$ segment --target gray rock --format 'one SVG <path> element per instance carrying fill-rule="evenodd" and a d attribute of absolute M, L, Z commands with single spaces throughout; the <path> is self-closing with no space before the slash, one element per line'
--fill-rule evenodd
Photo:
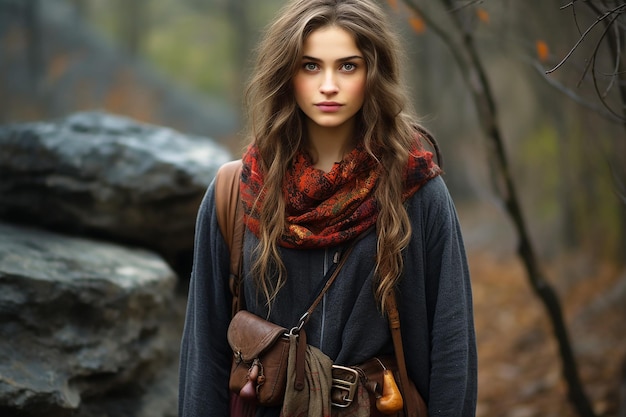
<path fill-rule="evenodd" d="M 201 198 L 219 166 L 230 159 L 229 152 L 208 139 L 185 136 L 170 129 L 138 123 L 129 119 L 104 113 L 90 112 L 75 114 L 60 121 L 11 125 L 0 128 L 0 218 L 40 225 L 68 233 L 102 237 L 118 242 L 138 244 L 157 251 L 173 264 L 181 253 L 192 251 L 195 219 Z"/>
<path fill-rule="evenodd" d="M 117 415 L 175 416 L 177 355 L 181 308 L 176 306 L 174 291 L 176 277 L 170 267 L 157 255 L 146 250 L 130 248 L 0 223 L 0 410 L 2 415 L 91 416 L 114 416 L 105 411 L 106 406 L 96 406 L 106 395 L 120 389 L 134 394 L 126 398 L 128 412 L 117 411 Z M 163 403 L 147 412 L 150 384 L 164 393 L 158 401 Z M 165 387 L 159 375 L 165 375 L 170 384 Z"/>

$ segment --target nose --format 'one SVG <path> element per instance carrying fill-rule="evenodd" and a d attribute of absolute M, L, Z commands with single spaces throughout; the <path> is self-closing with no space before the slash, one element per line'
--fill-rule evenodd
<path fill-rule="evenodd" d="M 336 93 L 338 90 L 338 86 L 336 81 L 334 71 L 326 71 L 323 75 L 322 83 L 320 86 L 320 93 L 327 95 Z"/>

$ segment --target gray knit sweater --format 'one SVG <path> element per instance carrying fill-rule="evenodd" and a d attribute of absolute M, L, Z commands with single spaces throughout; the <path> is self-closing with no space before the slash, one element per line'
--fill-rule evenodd
<path fill-rule="evenodd" d="M 470 279 L 459 225 L 455 209 L 443 179 L 439 176 L 422 187 L 407 203 L 413 234 L 405 255 L 405 270 L 398 287 L 398 299 L 404 348 L 409 374 L 427 403 L 430 416 L 475 416 L 477 389 L 477 364 Z M 191 276 L 186 319 L 181 348 L 180 372 L 179 417 L 228 417 L 228 378 L 232 354 L 225 337 L 231 313 L 231 298 L 228 287 L 229 263 L 228 248 L 218 228 L 214 202 L 214 184 L 209 187 L 199 210 L 196 229 L 194 264 Z M 377 308 L 372 289 L 372 281 L 376 247 L 376 233 L 370 233 L 358 243 L 343 269 L 306 325 L 308 343 L 319 348 L 337 364 L 355 365 L 377 355 L 394 352 L 387 322 Z M 282 249 L 282 258 L 286 266 L 288 279 L 272 308 L 270 320 L 288 328 L 293 327 L 309 306 L 336 252 L 342 247 L 312 250 Z M 265 318 L 266 311 L 246 272 L 244 293 L 247 309 Z M 256 237 L 248 231 L 245 236 L 244 254 L 244 272 L 250 268 L 250 251 L 256 243 Z M 280 408 L 257 410 L 257 417 L 278 417 Z"/>

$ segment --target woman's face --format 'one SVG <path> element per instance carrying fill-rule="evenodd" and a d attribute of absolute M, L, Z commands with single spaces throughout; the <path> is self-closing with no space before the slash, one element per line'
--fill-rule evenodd
<path fill-rule="evenodd" d="M 341 128 L 354 123 L 354 117 L 363 105 L 364 99 L 367 70 L 364 58 L 350 33 L 336 26 L 328 26 L 316 30 L 310 34 L 304 42 L 302 61 L 293 81 L 296 103 L 308 118 L 308 122 L 324 128 Z"/>

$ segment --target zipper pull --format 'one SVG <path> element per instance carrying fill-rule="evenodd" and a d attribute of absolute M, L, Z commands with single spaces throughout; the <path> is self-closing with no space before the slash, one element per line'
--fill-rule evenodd
<path fill-rule="evenodd" d="M 340 251 L 336 251 L 334 254 L 333 259 L 333 263 L 337 265 L 340 259 Z"/>

